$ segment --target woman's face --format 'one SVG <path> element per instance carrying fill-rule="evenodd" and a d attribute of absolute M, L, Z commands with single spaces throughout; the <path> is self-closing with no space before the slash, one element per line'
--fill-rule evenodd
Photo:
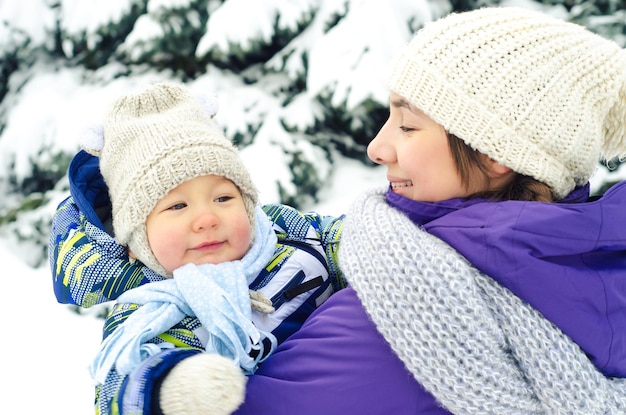
<path fill-rule="evenodd" d="M 370 143 L 367 150 L 369 157 L 373 162 L 387 166 L 387 177 L 393 191 L 403 196 L 417 201 L 434 202 L 453 198 L 469 196 L 470 191 L 463 185 L 450 149 L 446 132 L 443 127 L 412 106 L 403 97 L 391 92 L 390 99 L 390 113 L 388 119 L 377 135 Z"/>

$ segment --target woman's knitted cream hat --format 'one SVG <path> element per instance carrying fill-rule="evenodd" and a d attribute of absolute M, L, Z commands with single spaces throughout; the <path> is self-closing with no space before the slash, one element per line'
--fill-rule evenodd
<path fill-rule="evenodd" d="M 581 26 L 521 8 L 486 8 L 469 12 L 453 14 L 424 26 L 394 60 L 388 81 L 390 90 L 400 95 L 470 146 L 517 172 L 534 178 L 549 185 L 557 197 L 563 198 L 577 185 L 585 184 L 595 170 L 599 159 L 609 159 L 626 155 L 626 53 L 615 43 L 590 32 Z"/>
<path fill-rule="evenodd" d="M 102 142 L 82 143 L 86 151 L 100 157 L 100 169 L 109 189 L 112 205 L 113 228 L 116 240 L 121 244 L 129 247 L 136 257 L 147 266 L 166 277 L 171 275 L 157 261 L 148 244 L 145 224 L 147 217 L 158 201 L 170 191 L 187 180 L 204 175 L 219 175 L 231 180 L 241 191 L 251 225 L 254 231 L 254 208 L 258 201 L 258 194 L 247 169 L 243 164 L 236 149 L 212 119 L 214 110 L 194 97 L 181 85 L 166 83 L 158 83 L 141 92 L 124 96 L 115 102 L 105 120 Z"/>

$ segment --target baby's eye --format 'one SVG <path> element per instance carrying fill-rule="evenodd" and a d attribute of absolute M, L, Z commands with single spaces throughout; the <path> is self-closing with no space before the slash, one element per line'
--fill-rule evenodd
<path fill-rule="evenodd" d="M 233 197 L 231 196 L 221 196 L 215 199 L 215 201 L 219 203 L 223 203 L 228 202 L 228 201 L 233 199 Z"/>
<path fill-rule="evenodd" d="M 180 210 L 186 207 L 188 205 L 185 203 L 180 202 L 182 203 L 177 203 L 169 207 L 168 210 Z"/>
<path fill-rule="evenodd" d="M 410 132 L 415 131 L 415 128 L 403 126 L 400 126 L 401 131 L 404 132 Z"/>

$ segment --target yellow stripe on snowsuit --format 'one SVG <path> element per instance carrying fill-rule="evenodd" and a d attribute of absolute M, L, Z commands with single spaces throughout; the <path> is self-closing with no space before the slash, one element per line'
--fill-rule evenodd
<path fill-rule="evenodd" d="M 80 281 L 82 276 L 82 272 L 84 268 L 92 264 L 96 261 L 102 257 L 99 253 L 92 253 L 94 254 L 90 255 L 84 263 L 78 266 L 75 272 L 75 282 L 77 285 Z M 80 254 L 82 254 L 82 248 Z"/>
<path fill-rule="evenodd" d="M 66 268 L 66 271 L 63 280 L 63 284 L 68 287 L 69 282 L 69 278 L 71 274 L 72 269 L 81 258 L 83 256 L 90 251 L 92 247 L 90 244 L 85 244 L 87 245 L 82 246 L 80 250 L 76 253 Z"/>
<path fill-rule="evenodd" d="M 285 256 L 289 254 L 293 249 L 291 246 L 288 246 L 284 245 L 279 248 L 281 249 L 276 251 L 274 256 L 269 264 L 265 268 L 268 272 L 275 268 L 277 265 L 286 260 Z"/>
<path fill-rule="evenodd" d="M 186 329 L 170 329 L 169 332 L 163 333 L 157 336 L 161 339 L 172 344 L 177 347 L 189 347 L 189 343 L 195 338 L 194 334 L 190 331 Z"/>
<path fill-rule="evenodd" d="M 102 293 L 108 298 L 112 298 L 113 293 L 125 291 L 137 287 L 143 278 L 143 272 L 141 268 L 128 262 L 124 262 L 120 261 L 118 265 L 110 269 L 104 281 L 104 284 L 102 288 Z"/>
<path fill-rule="evenodd" d="M 60 273 L 64 258 L 70 251 L 79 240 L 86 236 L 85 234 L 80 232 L 75 232 L 70 239 L 59 245 L 61 245 L 58 253 L 56 274 L 58 275 Z M 63 283 L 66 284 L 65 278 Z"/>

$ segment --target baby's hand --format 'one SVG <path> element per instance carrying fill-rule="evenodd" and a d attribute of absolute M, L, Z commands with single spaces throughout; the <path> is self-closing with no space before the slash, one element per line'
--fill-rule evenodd
<path fill-rule="evenodd" d="M 160 389 L 160 404 L 162 411 L 165 415 L 193 415 L 197 414 L 216 415 L 228 415 L 235 411 L 244 400 L 246 379 L 241 369 L 231 360 L 217 354 L 201 353 L 183 360 L 174 367 L 165 378 Z"/>

